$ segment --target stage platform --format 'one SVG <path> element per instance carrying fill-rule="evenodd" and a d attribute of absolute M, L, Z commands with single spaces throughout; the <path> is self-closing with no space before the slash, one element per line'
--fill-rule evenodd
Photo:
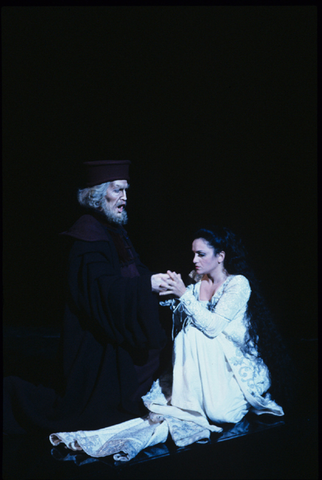
<path fill-rule="evenodd" d="M 296 363 L 301 380 L 296 403 L 297 407 L 293 413 L 284 417 L 248 414 L 242 421 L 235 425 L 227 425 L 221 434 L 213 433 L 208 444 L 195 444 L 181 448 L 176 447 L 170 438 L 167 442 L 142 451 L 136 458 L 127 463 L 116 463 L 112 457 L 94 459 L 83 453 L 76 453 L 61 445 L 53 447 L 46 436 L 7 435 L 3 436 L 2 475 L 3 480 L 13 480 L 42 479 L 46 480 L 97 479 L 182 479 L 186 480 L 193 479 L 309 479 L 318 478 L 317 373 L 317 339 L 289 339 L 288 343 Z M 55 354 L 59 339 L 59 332 L 54 328 L 37 328 L 7 327 L 4 331 L 4 375 L 18 375 L 25 379 L 36 383 L 41 381 Z"/>

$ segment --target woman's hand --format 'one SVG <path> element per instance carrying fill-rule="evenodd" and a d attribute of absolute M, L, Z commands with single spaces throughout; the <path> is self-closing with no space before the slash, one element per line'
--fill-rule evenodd
<path fill-rule="evenodd" d="M 167 295 L 171 294 L 180 297 L 185 293 L 186 289 L 186 287 L 184 283 L 181 278 L 181 275 L 176 273 L 177 272 L 172 272 L 168 270 L 167 273 L 169 277 L 169 279 L 167 282 L 168 286 L 166 291 L 163 291 L 159 293 L 160 297 L 162 295 Z"/>
<path fill-rule="evenodd" d="M 168 282 L 170 279 L 169 275 L 160 273 L 159 274 L 155 274 L 151 276 L 151 287 L 153 292 L 155 292 L 159 293 L 163 291 L 166 291 L 168 287 Z"/>

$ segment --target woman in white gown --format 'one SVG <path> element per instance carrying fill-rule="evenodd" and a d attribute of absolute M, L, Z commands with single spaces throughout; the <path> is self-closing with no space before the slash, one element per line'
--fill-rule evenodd
<path fill-rule="evenodd" d="M 54 445 L 61 442 L 76 450 L 82 449 L 91 456 L 98 457 L 113 454 L 116 460 L 131 460 L 142 448 L 166 441 L 169 431 L 177 446 L 181 446 L 209 438 L 211 432 L 221 432 L 223 423 L 237 423 L 251 410 L 257 414 L 267 413 L 279 416 L 285 415 L 282 407 L 275 402 L 267 391 L 271 387 L 271 371 L 278 372 L 279 353 L 284 354 L 282 343 L 258 290 L 257 283 L 246 261 L 244 248 L 232 232 L 225 228 L 212 227 L 211 229 L 200 229 L 194 236 L 192 245 L 194 270 L 190 275 L 196 282 L 186 287 L 179 274 L 169 271 L 168 287 L 160 296 L 173 295 L 174 299 L 163 301 L 160 305 L 169 306 L 173 312 L 173 370 L 172 393 L 165 396 L 161 381 L 157 380 L 147 394 L 142 398 L 150 413 L 146 418 L 134 419 L 122 424 L 91 432 L 56 433 L 49 437 Z M 278 373 L 273 381 L 279 386 Z"/>
<path fill-rule="evenodd" d="M 271 382 L 269 370 L 258 352 L 260 340 L 254 327 L 260 327 L 259 320 L 268 321 L 259 310 L 259 297 L 257 292 L 253 292 L 256 311 L 251 311 L 249 302 L 252 292 L 250 281 L 242 272 L 246 272 L 252 277 L 245 260 L 244 250 L 233 233 L 226 229 L 213 228 L 212 230 L 201 229 L 196 233 L 192 246 L 195 270 L 192 274 L 198 282 L 186 288 L 179 273 L 167 271 L 170 277 L 168 290 L 160 295 L 172 294 L 178 297 L 177 301 L 163 302 L 172 307 L 175 339 L 173 353 L 173 386 L 171 404 L 183 410 L 202 412 L 214 423 L 238 423 L 251 408 L 256 414 L 269 413 L 276 415 L 284 415 L 283 409 L 270 399 L 270 394 L 262 395 L 269 389 Z"/>

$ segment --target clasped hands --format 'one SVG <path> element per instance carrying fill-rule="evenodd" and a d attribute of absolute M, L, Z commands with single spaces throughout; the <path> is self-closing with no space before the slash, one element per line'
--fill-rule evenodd
<path fill-rule="evenodd" d="M 175 272 L 171 272 L 169 269 L 166 274 L 156 274 L 151 277 L 152 291 L 159 293 L 160 296 L 167 295 L 171 294 L 180 297 L 185 293 L 186 287 L 184 283 L 181 278 L 181 275 Z"/>

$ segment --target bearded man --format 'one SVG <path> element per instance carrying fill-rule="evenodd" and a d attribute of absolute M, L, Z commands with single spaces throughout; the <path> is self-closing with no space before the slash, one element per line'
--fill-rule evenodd
<path fill-rule="evenodd" d="M 65 312 L 60 346 L 62 370 L 60 380 L 53 389 L 41 385 L 36 386 L 16 377 L 5 378 L 4 401 L 4 433 L 22 433 L 39 430 L 45 432 L 95 429 L 119 423 L 146 413 L 141 397 L 147 392 L 158 374 L 160 352 L 166 344 L 166 336 L 159 320 L 158 293 L 167 289 L 168 274 L 152 274 L 141 262 L 124 228 L 127 221 L 126 208 L 130 161 L 115 161 L 84 162 L 86 183 L 78 192 L 78 201 L 86 210 L 71 228 L 62 234 L 70 245 Z"/>

